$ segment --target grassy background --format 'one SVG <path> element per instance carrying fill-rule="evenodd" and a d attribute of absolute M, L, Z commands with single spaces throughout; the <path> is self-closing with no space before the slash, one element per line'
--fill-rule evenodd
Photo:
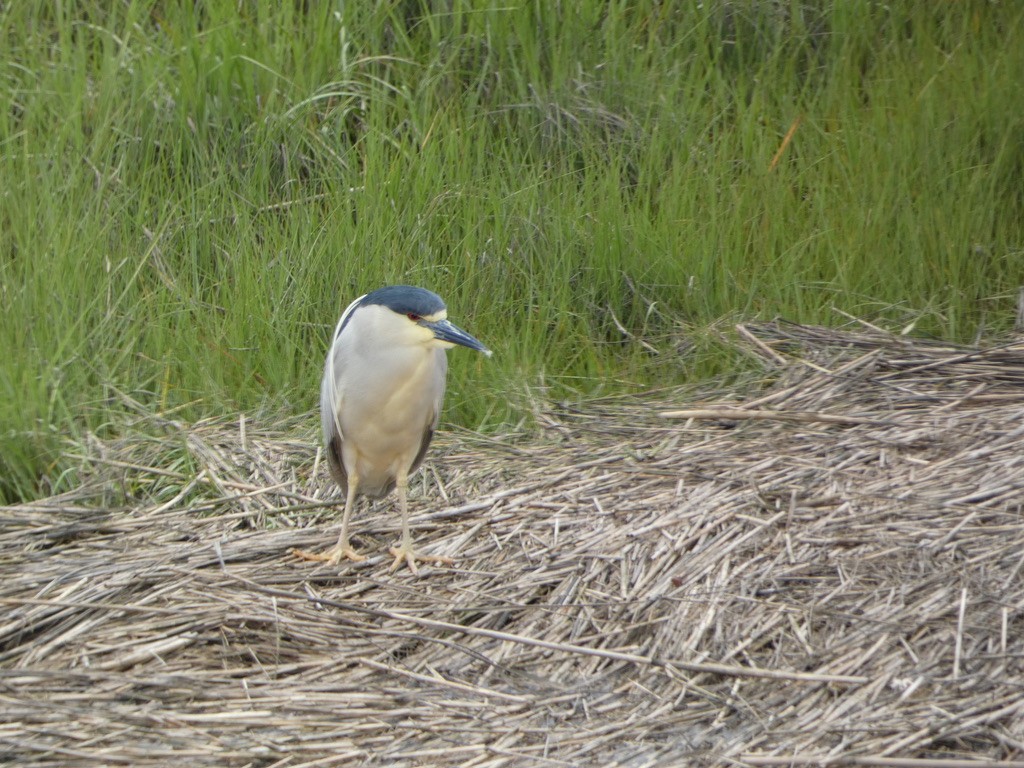
<path fill-rule="evenodd" d="M 998 338 L 1013 329 L 1017 291 L 1024 280 L 1024 6 L 1014 2 L 905 3 L 721 1 L 707 3 L 396 0 L 371 3 L 83 1 L 0 5 L 0 346 L 0 501 L 68 488 L 75 478 L 61 452 L 65 436 L 119 429 L 134 407 L 195 418 L 229 409 L 297 413 L 314 407 L 326 338 L 348 300 L 381 284 L 407 282 L 433 288 L 448 301 L 452 317 L 497 351 L 493 359 L 455 351 L 448 418 L 477 428 L 520 417 L 517 393 L 539 386 L 560 397 L 668 384 L 724 372 L 737 362 L 708 329 L 723 318 L 772 317 L 832 324 L 834 308 L 952 339 Z M 786 132 L 799 120 L 791 141 L 773 167 Z"/>

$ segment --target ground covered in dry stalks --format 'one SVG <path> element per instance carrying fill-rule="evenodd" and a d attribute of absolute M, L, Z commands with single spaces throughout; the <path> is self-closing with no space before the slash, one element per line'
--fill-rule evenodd
<path fill-rule="evenodd" d="M 315 455 L 314 419 L 275 428 L 237 420 L 188 425 L 148 416 L 133 434 L 76 446 L 85 482 L 72 494 L 0 510 L 0 758 L 19 765 L 403 766 L 782 765 L 812 762 L 939 766 L 986 760 L 1024 766 L 1024 342 L 980 350 L 914 341 L 867 328 L 845 332 L 780 324 L 741 327 L 742 347 L 766 363 L 759 385 L 694 401 L 669 394 L 540 410 L 543 433 L 490 438 L 453 431 L 441 437 L 411 498 L 418 542 L 425 553 L 453 555 L 456 566 L 387 573 L 386 547 L 397 539 L 398 520 L 390 500 L 358 508 L 353 542 L 370 560 L 333 567 L 297 561 L 288 550 L 326 548 L 336 537 L 335 492 Z"/>

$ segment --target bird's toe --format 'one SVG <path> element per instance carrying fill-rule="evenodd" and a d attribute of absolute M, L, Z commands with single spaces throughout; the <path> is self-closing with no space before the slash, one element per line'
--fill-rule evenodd
<path fill-rule="evenodd" d="M 418 575 L 417 561 L 448 565 L 455 564 L 452 558 L 444 556 L 422 555 L 416 552 L 413 548 L 404 546 L 398 546 L 389 548 L 390 553 L 395 559 L 388 571 L 395 572 L 401 567 L 403 563 L 407 565 L 414 575 Z"/>
<path fill-rule="evenodd" d="M 412 548 L 401 547 L 391 547 L 389 550 L 390 554 L 395 558 L 388 572 L 395 572 L 403 563 L 407 564 L 413 575 L 418 575 L 418 570 L 415 562 L 417 557 Z"/>

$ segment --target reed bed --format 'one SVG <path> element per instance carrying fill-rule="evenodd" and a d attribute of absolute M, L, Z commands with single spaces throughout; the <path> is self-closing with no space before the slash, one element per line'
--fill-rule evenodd
<path fill-rule="evenodd" d="M 739 346 L 765 363 L 758 381 L 700 396 L 678 391 L 573 404 L 537 404 L 539 430 L 487 436 L 451 430 L 439 439 L 411 498 L 417 542 L 426 553 L 452 555 L 456 566 L 389 573 L 386 549 L 399 532 L 392 500 L 361 504 L 354 521 L 354 545 L 371 558 L 334 567 L 297 561 L 289 550 L 328 547 L 336 535 L 336 494 L 316 453 L 312 418 L 274 426 L 235 418 L 186 424 L 142 411 L 134 431 L 68 447 L 83 480 L 74 493 L 0 509 L 0 757 L 20 765 L 423 766 L 891 765 L 896 766 L 1024 765 L 1024 342 L 979 349 L 911 339 L 862 325 L 840 330 L 779 323 L 739 326 Z"/>

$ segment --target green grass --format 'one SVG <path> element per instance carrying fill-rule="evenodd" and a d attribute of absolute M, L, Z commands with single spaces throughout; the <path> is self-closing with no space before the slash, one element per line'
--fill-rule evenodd
<path fill-rule="evenodd" d="M 452 317 L 496 349 L 493 359 L 454 352 L 447 418 L 476 427 L 518 418 L 519 392 L 542 381 L 556 396 L 627 390 L 720 374 L 738 361 L 705 330 L 722 318 L 785 318 L 832 324 L 842 311 L 952 339 L 997 338 L 1012 329 L 1017 291 L 1024 282 L 1024 7 L 1014 2 L 872 3 L 724 1 L 707 3 L 387 1 L 378 3 L 92 2 L 2 4 L 0 18 L 0 275 L 0 500 L 65 489 L 75 479 L 61 453 L 65 436 L 118 430 L 128 401 L 193 418 L 230 409 L 296 412 L 313 408 L 328 331 L 350 299 L 383 283 L 410 282 L 435 289 L 448 301 Z M 798 117 L 796 132 L 774 169 L 772 160 Z"/>

